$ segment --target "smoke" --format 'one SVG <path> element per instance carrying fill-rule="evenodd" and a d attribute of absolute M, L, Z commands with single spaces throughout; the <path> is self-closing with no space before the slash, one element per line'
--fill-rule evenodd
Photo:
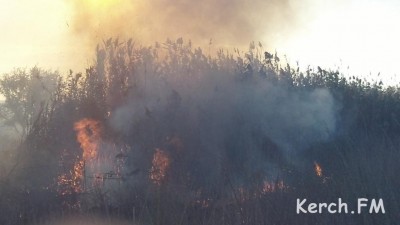
<path fill-rule="evenodd" d="M 133 164 L 143 166 L 143 152 L 151 152 L 156 148 L 166 149 L 172 157 L 182 154 L 186 164 L 182 170 L 192 174 L 197 185 L 214 184 L 220 182 L 228 169 L 239 182 L 250 183 L 254 174 L 270 179 L 276 179 L 282 167 L 296 164 L 293 159 L 298 153 L 314 144 L 329 140 L 336 131 L 336 107 L 334 99 L 328 89 L 295 89 L 282 81 L 275 81 L 271 79 L 277 75 L 272 70 L 265 74 L 242 72 L 229 68 L 216 68 L 205 66 L 201 57 L 187 64 L 191 68 L 183 68 L 179 58 L 170 63 L 168 70 L 161 73 L 154 70 L 151 62 L 144 62 L 145 70 L 138 64 L 135 68 L 135 90 L 130 92 L 126 102 L 113 110 L 109 121 L 114 130 L 124 134 L 133 150 L 132 157 L 136 160 Z M 167 141 L 177 137 L 182 143 L 182 150 L 176 151 Z M 258 72 L 256 63 L 248 65 Z"/>
<path fill-rule="evenodd" d="M 284 36 L 293 30 L 300 17 L 300 9 L 304 9 L 308 3 L 288 0 L 259 0 L 253 1 L 231 0 L 222 0 L 218 1 L 208 0 L 199 1 L 185 0 L 170 1 L 162 0 L 103 0 L 99 1 L 91 0 L 70 0 L 73 12 L 71 27 L 78 36 L 88 43 L 91 48 L 103 39 L 110 37 L 120 37 L 124 38 L 133 37 L 141 43 L 147 44 L 152 43 L 170 38 L 174 39 L 180 37 L 194 41 L 196 45 L 207 46 L 212 38 L 213 46 L 226 47 L 240 47 L 245 46 L 251 41 L 269 41 L 278 36 Z"/>

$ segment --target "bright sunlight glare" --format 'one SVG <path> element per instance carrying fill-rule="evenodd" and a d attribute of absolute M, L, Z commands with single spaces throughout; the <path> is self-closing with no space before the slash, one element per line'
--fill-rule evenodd
<path fill-rule="evenodd" d="M 109 36 L 130 37 L 135 38 L 139 37 L 154 38 L 148 42 L 162 41 L 175 32 L 183 31 L 179 34 L 196 39 L 196 35 L 205 39 L 224 44 L 224 35 L 228 37 L 233 33 L 225 32 L 243 28 L 240 23 L 226 24 L 222 22 L 216 27 L 209 27 L 205 24 L 196 25 L 201 17 L 174 11 L 175 4 L 159 2 L 161 9 L 155 10 L 155 1 L 133 0 L 24 0 L 14 1 L 0 0 L 0 24 L 5 32 L 0 40 L 0 48 L 4 54 L 0 56 L 1 61 L 0 74 L 8 72 L 15 67 L 31 67 L 35 65 L 46 68 L 59 69 L 64 72 L 71 68 L 75 70 L 81 70 L 87 66 L 93 55 L 88 53 L 94 49 L 94 44 Z M 338 69 L 344 74 L 368 77 L 396 85 L 400 80 L 396 78 L 398 67 L 400 47 L 400 30 L 396 28 L 400 19 L 400 0 L 349 0 L 327 1 L 306 0 L 292 6 L 298 22 L 292 23 L 278 20 L 270 23 L 278 23 L 273 30 L 267 27 L 264 36 L 253 37 L 250 35 L 242 37 L 248 41 L 261 41 L 272 53 L 275 49 L 281 56 L 285 55 L 293 66 L 298 61 L 303 71 L 309 64 L 313 67 L 320 66 L 324 68 Z M 212 9 L 205 8 L 204 13 L 210 13 L 211 18 L 218 22 L 219 18 Z M 177 1 L 178 9 L 191 9 L 191 4 L 181 4 Z M 251 32 L 263 28 L 258 26 L 242 32 Z M 253 15 L 258 20 L 265 20 L 263 15 Z M 170 18 L 173 12 L 176 17 Z M 182 24 L 175 22 L 183 20 Z"/>
<path fill-rule="evenodd" d="M 396 29 L 398 20 L 400 22 L 400 4 L 388 1 L 358 1 L 356 0 L 339 6 L 331 5 L 325 5 L 320 7 L 319 11 L 314 20 L 307 24 L 299 33 L 295 34 L 288 40 L 280 45 L 282 47 L 281 51 L 287 55 L 292 63 L 298 61 L 301 66 L 305 67 L 309 65 L 334 69 L 339 68 L 340 71 L 346 74 L 372 78 L 377 81 L 382 80 L 386 83 L 398 83 L 400 79 L 396 77 L 398 68 L 400 46 L 397 41 L 400 40 L 400 31 Z"/>
<path fill-rule="evenodd" d="M 116 4 L 120 1 L 118 0 L 86 0 L 86 3 L 91 6 L 95 8 L 102 8 L 104 9 L 109 7 L 113 5 L 114 4 Z"/>

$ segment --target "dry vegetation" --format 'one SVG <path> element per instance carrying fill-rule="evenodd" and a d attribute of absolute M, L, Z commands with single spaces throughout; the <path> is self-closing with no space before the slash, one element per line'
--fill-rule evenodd
<path fill-rule="evenodd" d="M 380 83 L 371 83 L 355 78 L 346 79 L 337 71 L 328 71 L 321 69 L 302 71 L 281 62 L 277 54 L 271 54 L 252 43 L 247 53 L 219 51 L 215 56 L 210 56 L 180 39 L 148 47 L 137 46 L 131 41 L 125 42 L 109 39 L 96 49 L 96 63 L 83 73 L 70 73 L 66 78 L 57 73 L 36 68 L 29 70 L 19 69 L 3 76 L 0 81 L 0 93 L 6 98 L 0 108 L 1 123 L 0 206 L 0 224 L 48 224 L 71 216 L 102 217 L 102 220 L 80 220 L 81 224 L 114 224 L 111 219 L 120 219 L 141 224 L 220 224 L 395 224 L 399 219 L 400 182 L 398 178 L 400 150 L 400 93 L 398 87 L 385 87 Z M 332 201 L 339 197 L 352 201 L 360 197 L 384 198 L 388 214 L 355 216 L 347 215 L 295 215 L 295 198 L 306 198 L 316 201 Z"/>

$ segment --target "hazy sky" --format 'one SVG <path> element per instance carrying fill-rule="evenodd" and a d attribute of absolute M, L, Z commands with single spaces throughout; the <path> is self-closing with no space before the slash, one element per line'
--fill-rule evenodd
<path fill-rule="evenodd" d="M 2 32 L 0 39 L 0 73 L 8 72 L 15 67 L 31 67 L 37 65 L 44 68 L 59 69 L 63 71 L 71 67 L 80 67 L 85 59 L 78 54 L 78 48 L 79 43 L 76 43 L 68 28 L 67 23 L 70 13 L 64 1 L 60 0 L 0 0 L 0 25 Z"/>
<path fill-rule="evenodd" d="M 301 66 L 312 65 L 333 68 L 340 65 L 345 73 L 367 74 L 371 72 L 374 77 L 379 72 L 388 77 L 398 74 L 396 65 L 400 63 L 400 30 L 398 29 L 400 21 L 400 1 L 392 0 L 342 0 L 336 1 L 306 0 L 302 1 L 288 0 L 256 0 L 252 1 L 230 0 L 177 1 L 152 0 L 11 0 L 0 0 L 0 25 L 2 32 L 0 39 L 0 73 L 8 72 L 15 67 L 31 67 L 37 65 L 42 68 L 58 69 L 65 74 L 69 68 L 80 71 L 91 63 L 94 45 L 105 36 L 118 35 L 124 37 L 132 37 L 140 40 L 163 41 L 167 38 L 177 35 L 192 39 L 195 45 L 204 45 L 212 37 L 216 45 L 241 46 L 252 41 L 261 41 L 268 50 L 284 54 L 293 62 L 299 61 Z"/>

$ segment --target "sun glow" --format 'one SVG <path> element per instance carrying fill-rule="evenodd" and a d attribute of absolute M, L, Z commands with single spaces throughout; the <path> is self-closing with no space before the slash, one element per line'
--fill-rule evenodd
<path fill-rule="evenodd" d="M 105 9 L 111 7 L 119 2 L 119 0 L 86 0 L 87 4 L 93 8 L 96 9 Z"/>
<path fill-rule="evenodd" d="M 351 75 L 363 76 L 386 82 L 393 83 L 392 79 L 396 72 L 399 58 L 398 54 L 400 47 L 396 42 L 400 37 L 400 32 L 395 27 L 400 18 L 399 14 L 397 13 L 400 8 L 400 4 L 391 3 L 391 0 L 379 1 L 374 0 L 366 1 L 353 0 L 342 4 L 322 5 L 314 7 L 317 12 L 312 19 L 306 21 L 301 29 L 294 33 L 293 37 L 282 41 L 278 50 L 285 53 L 294 62 L 298 60 L 301 66 L 306 67 L 309 65 L 335 69 L 339 67 L 341 72 Z M 378 77 L 378 73 L 383 74 Z"/>

